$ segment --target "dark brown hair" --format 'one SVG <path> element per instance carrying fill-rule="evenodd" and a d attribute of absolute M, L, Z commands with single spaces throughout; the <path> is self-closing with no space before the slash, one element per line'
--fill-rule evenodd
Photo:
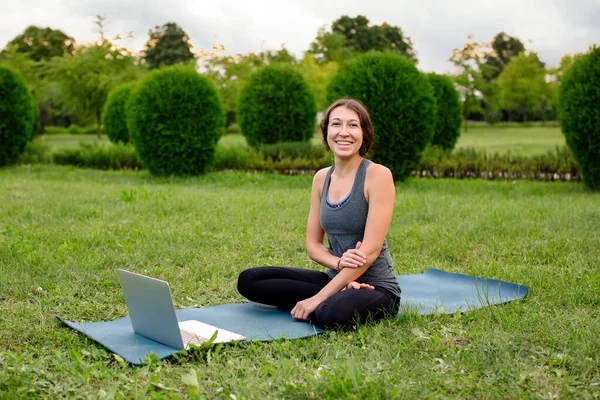
<path fill-rule="evenodd" d="M 337 100 L 329 106 L 325 112 L 323 117 L 320 122 L 319 126 L 321 131 L 325 148 L 329 151 L 330 149 L 327 140 L 327 135 L 330 116 L 333 110 L 339 107 L 345 107 L 357 113 L 359 117 L 360 126 L 362 130 L 363 136 L 362 144 L 359 153 L 361 156 L 365 156 L 370 150 L 374 142 L 375 134 L 370 116 L 365 106 L 356 100 L 351 98 L 342 98 Z"/>

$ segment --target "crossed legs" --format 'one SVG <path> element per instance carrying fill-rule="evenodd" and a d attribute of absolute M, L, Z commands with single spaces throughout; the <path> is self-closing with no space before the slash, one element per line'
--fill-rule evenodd
<path fill-rule="evenodd" d="M 240 274 L 238 280 L 238 291 L 249 300 L 287 310 L 291 310 L 297 302 L 316 295 L 320 290 L 330 282 L 329 276 L 322 272 L 304 269 L 272 266 L 247 269 Z M 344 325 L 356 321 L 364 322 L 368 319 L 379 319 L 397 311 L 399 305 L 397 300 L 384 290 L 376 290 L 343 290 L 331 296 L 317 307 L 311 316 L 311 321 L 316 325 L 326 328 Z"/>

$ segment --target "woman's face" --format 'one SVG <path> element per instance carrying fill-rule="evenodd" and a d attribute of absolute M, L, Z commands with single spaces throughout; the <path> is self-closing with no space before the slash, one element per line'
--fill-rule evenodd
<path fill-rule="evenodd" d="M 329 119 L 327 134 L 327 142 L 334 155 L 343 157 L 347 157 L 359 154 L 363 139 L 363 133 L 360 124 L 360 118 L 356 112 L 343 106 L 339 106 L 331 112 Z"/>

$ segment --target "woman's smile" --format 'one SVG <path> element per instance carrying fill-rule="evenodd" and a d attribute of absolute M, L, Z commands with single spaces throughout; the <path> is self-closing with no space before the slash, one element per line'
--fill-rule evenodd
<path fill-rule="evenodd" d="M 346 156 L 351 156 L 359 153 L 363 138 L 363 134 L 360 124 L 360 118 L 356 112 L 348 108 L 341 106 L 331 112 L 328 128 L 328 142 L 329 146 L 335 154 Z M 342 155 L 338 153 L 343 152 Z"/>

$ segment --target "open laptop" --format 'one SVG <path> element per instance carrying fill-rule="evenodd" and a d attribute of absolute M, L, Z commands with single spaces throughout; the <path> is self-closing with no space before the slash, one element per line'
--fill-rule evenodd
<path fill-rule="evenodd" d="M 194 320 L 178 322 L 172 300 L 168 283 L 164 281 L 120 269 L 118 271 L 121 284 L 125 295 L 131 321 L 134 332 L 156 341 L 177 349 L 185 349 L 191 344 L 199 345 L 211 339 L 213 335 L 217 333 L 214 343 L 221 343 L 245 339 L 244 336 Z"/>

